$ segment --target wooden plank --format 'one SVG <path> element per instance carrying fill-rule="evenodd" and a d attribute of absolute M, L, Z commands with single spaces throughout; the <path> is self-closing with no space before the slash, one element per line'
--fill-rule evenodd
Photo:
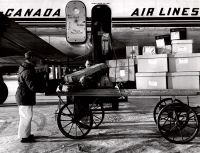
<path fill-rule="evenodd" d="M 136 89 L 121 89 L 121 91 L 120 91 L 122 95 L 131 96 L 192 96 L 199 95 L 200 93 L 200 91 L 199 90 L 195 90 L 181 89 L 166 89 L 158 90 L 152 89 L 154 90 L 150 89 L 144 89 L 140 90 Z"/>
<path fill-rule="evenodd" d="M 58 94 L 61 96 L 88 96 L 103 97 L 120 97 L 121 95 L 118 89 L 86 89 L 84 90 L 77 91 L 67 92 L 59 92 Z"/>

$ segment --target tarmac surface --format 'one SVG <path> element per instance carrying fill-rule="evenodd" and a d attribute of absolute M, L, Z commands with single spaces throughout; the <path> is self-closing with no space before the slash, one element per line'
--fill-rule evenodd
<path fill-rule="evenodd" d="M 9 89 L 9 97 L 3 105 L 0 105 L 0 153 L 87 153 L 159 153 L 164 153 L 162 152 L 171 153 L 200 153 L 200 135 L 198 134 L 196 138 L 189 143 L 181 145 L 182 144 L 174 144 L 169 142 L 162 137 L 153 119 L 153 110 L 156 104 L 159 100 L 159 97 L 129 97 L 128 102 L 120 102 L 119 110 L 115 110 L 108 109 L 105 113 L 105 117 L 103 122 L 98 129 L 92 129 L 88 135 L 84 139 L 78 140 L 67 138 L 59 131 L 55 117 L 55 112 L 57 108 L 58 100 L 58 96 L 45 96 L 42 94 L 37 94 L 37 104 L 34 108 L 34 115 L 32 125 L 32 132 L 36 137 L 37 142 L 22 144 L 17 138 L 17 132 L 19 119 L 18 108 L 16 105 L 14 96 L 17 86 L 16 80 L 6 80 L 5 82 Z M 191 105 L 197 106 L 200 101 L 200 97 L 191 97 Z M 184 101 L 187 99 L 183 98 L 181 99 Z"/>

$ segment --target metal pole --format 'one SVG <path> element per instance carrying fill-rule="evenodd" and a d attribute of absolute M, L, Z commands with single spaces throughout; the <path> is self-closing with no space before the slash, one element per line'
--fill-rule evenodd
<path fill-rule="evenodd" d="M 61 73 L 61 66 L 59 64 L 58 69 L 58 77 L 56 78 L 61 79 L 62 74 Z"/>
<path fill-rule="evenodd" d="M 52 69 L 53 79 L 57 79 L 56 78 L 55 65 L 52 65 Z"/>

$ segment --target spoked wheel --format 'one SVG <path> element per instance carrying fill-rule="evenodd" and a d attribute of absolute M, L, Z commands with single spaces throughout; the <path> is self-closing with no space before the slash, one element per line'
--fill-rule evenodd
<path fill-rule="evenodd" d="M 199 124 L 198 117 L 196 113 L 192 108 L 185 104 L 177 103 L 171 103 L 173 104 L 169 104 L 161 110 L 158 116 L 157 125 L 160 132 L 164 138 L 173 143 L 181 144 L 186 143 L 194 139 L 197 134 L 198 134 L 199 128 Z"/>
<path fill-rule="evenodd" d="M 167 105 L 173 103 L 182 103 L 180 100 L 176 99 L 173 100 L 172 98 L 167 98 L 163 99 L 157 103 L 154 109 L 153 114 L 154 120 L 157 125 L 157 119 L 158 115 L 162 108 L 163 108 Z"/>
<path fill-rule="evenodd" d="M 83 138 L 88 134 L 92 127 L 93 123 L 93 121 L 92 112 L 87 110 L 87 111 L 82 110 L 80 111 L 85 113 L 81 113 L 77 111 L 74 104 L 65 104 L 60 110 L 57 117 L 57 123 L 59 128 L 63 135 L 64 135 L 69 138 L 75 139 L 79 139 Z"/>
<path fill-rule="evenodd" d="M 92 128 L 98 128 L 99 126 L 102 122 L 104 118 L 104 113 L 105 115 L 103 105 L 102 103 L 95 102 L 91 104 L 90 105 L 90 110 L 92 111 L 93 117 L 93 124 Z"/>

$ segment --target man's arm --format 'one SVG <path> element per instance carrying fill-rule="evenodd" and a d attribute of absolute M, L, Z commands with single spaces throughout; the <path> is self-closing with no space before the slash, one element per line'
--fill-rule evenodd
<path fill-rule="evenodd" d="M 34 73 L 33 73 L 29 70 L 25 70 L 24 75 L 24 79 L 28 88 L 33 92 L 36 92 L 37 90 L 37 85 Z"/>

